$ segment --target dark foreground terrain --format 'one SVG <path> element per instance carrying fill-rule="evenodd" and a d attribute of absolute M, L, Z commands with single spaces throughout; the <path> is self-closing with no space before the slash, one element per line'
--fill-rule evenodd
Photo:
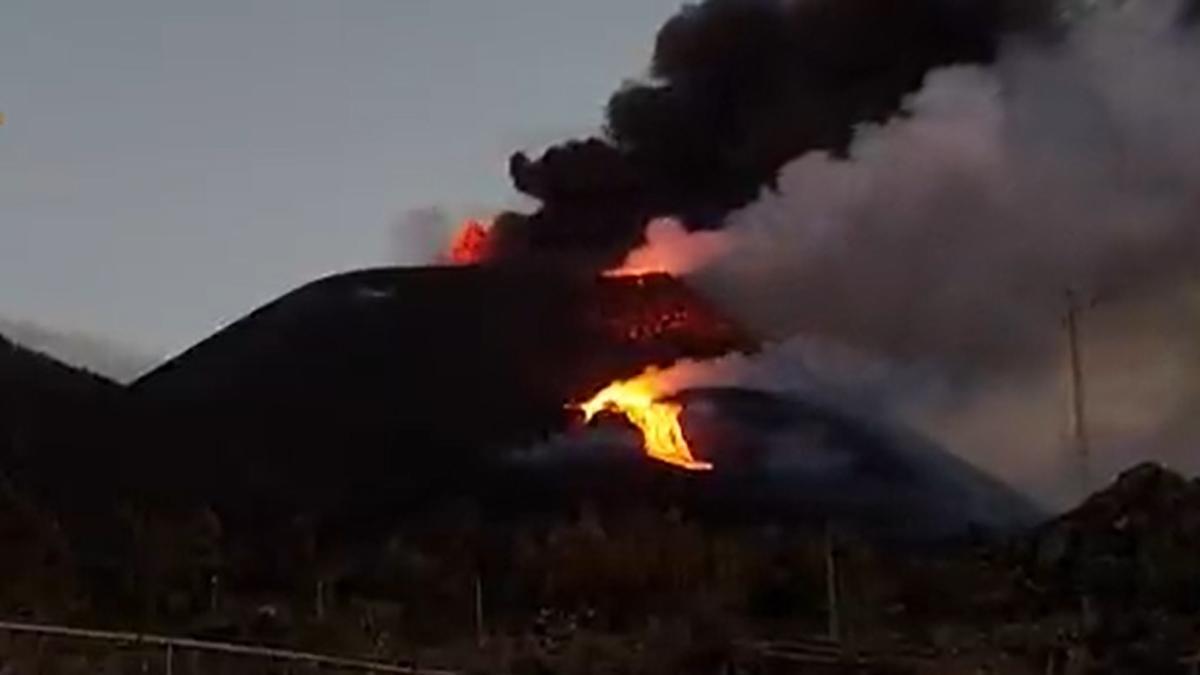
<path fill-rule="evenodd" d="M 589 501 L 517 518 L 493 517 L 472 501 L 460 500 L 395 518 L 386 530 L 323 532 L 303 517 L 273 531 L 229 531 L 213 509 L 172 510 L 130 506 L 102 532 L 103 546 L 64 526 L 55 514 L 9 491 L 0 510 L 1 575 L 0 610 L 8 620 L 114 628 L 347 655 L 389 663 L 416 663 L 471 672 L 532 673 L 694 673 L 911 672 L 916 673 L 1185 672 L 1178 661 L 1197 645 L 1200 586 L 1200 485 L 1151 464 L 1134 468 L 1076 510 L 1018 535 L 996 540 L 960 540 L 914 546 L 880 543 L 850 533 L 774 523 L 717 522 L 669 504 L 614 508 Z M 0 659 L 16 673 L 164 672 L 162 649 L 6 635 L 0 642 Z M 180 654 L 173 672 L 307 672 L 259 658 Z"/>
<path fill-rule="evenodd" d="M 439 666 L 467 672 L 539 673 L 1034 672 L 1177 672 L 1200 633 L 1200 485 L 1154 465 L 1136 467 L 1070 513 L 1049 520 L 1006 489 L 912 434 L 817 403 L 737 390 L 694 391 L 684 396 L 698 451 L 719 465 L 711 474 L 686 473 L 644 458 L 625 429 L 611 420 L 585 431 L 565 405 L 649 364 L 754 349 L 753 342 L 670 278 L 607 280 L 495 269 L 364 272 L 318 282 L 265 307 L 125 389 L 5 342 L 0 360 L 0 619 L 150 632 Z M 0 633 L 0 673 L 165 672 L 161 650 Z M 315 672 L 269 660 L 180 653 L 172 672 Z"/>

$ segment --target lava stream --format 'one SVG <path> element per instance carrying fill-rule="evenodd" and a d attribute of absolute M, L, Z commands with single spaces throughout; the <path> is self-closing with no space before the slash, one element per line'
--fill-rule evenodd
<path fill-rule="evenodd" d="M 649 370 L 639 376 L 629 380 L 613 382 L 586 402 L 577 406 L 585 414 L 585 421 L 589 421 L 598 413 L 606 410 L 621 413 L 642 432 L 644 450 L 652 458 L 692 471 L 706 471 L 714 468 L 711 463 L 698 460 L 694 457 L 682 430 L 679 418 L 683 408 L 677 403 L 658 400 L 659 392 L 655 384 L 655 370 Z"/>

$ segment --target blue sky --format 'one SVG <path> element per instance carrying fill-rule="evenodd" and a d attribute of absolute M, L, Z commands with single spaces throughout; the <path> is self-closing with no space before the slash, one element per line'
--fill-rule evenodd
<path fill-rule="evenodd" d="M 261 0 L 5 0 L 0 25 L 0 109 L 8 118 L 0 130 L 0 316 L 111 337 L 145 351 L 166 354 L 180 350 L 284 291 L 325 273 L 390 262 L 417 262 L 423 252 L 396 247 L 394 230 L 407 211 L 437 205 L 458 209 L 502 205 L 514 199 L 505 174 L 508 153 L 597 128 L 607 96 L 622 80 L 642 74 L 658 26 L 680 6 L 680 0 Z"/>

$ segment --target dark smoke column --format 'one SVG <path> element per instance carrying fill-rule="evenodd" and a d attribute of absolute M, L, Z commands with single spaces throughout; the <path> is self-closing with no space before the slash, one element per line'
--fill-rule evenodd
<path fill-rule="evenodd" d="M 698 230 L 719 227 L 725 213 L 752 200 L 786 161 L 811 150 L 844 151 L 857 124 L 883 120 L 895 114 L 904 96 L 918 88 L 929 69 L 947 64 L 987 62 L 994 58 L 1000 36 L 1009 29 L 1049 24 L 1049 3 L 1037 0 L 711 0 L 687 7 L 660 29 L 647 82 L 628 86 L 615 93 L 608 104 L 605 137 L 562 143 L 535 160 L 518 153 L 509 164 L 514 187 L 543 204 L 533 215 L 506 213 L 497 220 L 497 250 L 502 257 L 538 252 L 568 253 L 602 268 L 616 263 L 640 239 L 646 220 L 658 215 L 676 215 Z"/>

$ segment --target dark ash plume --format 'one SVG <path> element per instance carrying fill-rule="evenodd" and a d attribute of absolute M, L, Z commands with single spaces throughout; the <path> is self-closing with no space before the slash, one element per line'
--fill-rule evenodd
<path fill-rule="evenodd" d="M 919 87 L 927 71 L 940 65 L 991 62 L 1001 36 L 1010 30 L 1050 25 L 1049 3 L 1038 0 L 828 0 L 709 0 L 687 7 L 660 30 L 648 81 L 628 84 L 609 100 L 605 138 L 560 144 L 535 161 L 519 153 L 512 158 L 510 174 L 519 190 L 542 201 L 542 209 L 531 215 L 505 214 L 499 228 L 502 251 L 586 250 L 607 264 L 638 241 L 647 218 L 669 213 L 700 229 L 719 227 L 724 213 L 751 200 L 763 184 L 773 184 L 778 169 L 788 160 L 813 149 L 845 151 L 858 124 L 885 120 L 896 112 L 904 96 Z"/>

